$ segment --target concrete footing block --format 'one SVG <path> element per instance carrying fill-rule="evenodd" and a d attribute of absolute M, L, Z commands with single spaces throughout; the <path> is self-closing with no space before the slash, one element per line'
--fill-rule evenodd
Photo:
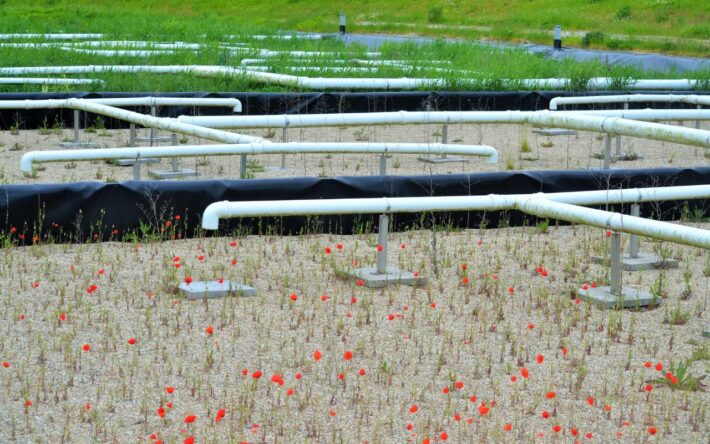
<path fill-rule="evenodd" d="M 632 257 L 625 253 L 622 258 L 622 269 L 626 271 L 635 271 L 655 269 L 667 269 L 678 268 L 679 264 L 677 260 L 670 258 L 664 260 L 654 254 L 648 253 L 639 253 L 637 257 Z M 609 259 L 595 255 L 591 260 L 595 263 L 605 265 L 609 265 Z"/>
<path fill-rule="evenodd" d="M 578 288 L 577 292 L 580 299 L 606 309 L 621 308 L 637 308 L 657 305 L 662 302 L 660 298 L 655 297 L 649 293 L 638 290 L 628 287 L 622 287 L 621 295 L 615 295 L 610 292 L 610 287 L 604 287 L 590 288 L 586 290 Z"/>
<path fill-rule="evenodd" d="M 387 273 L 379 274 L 376 268 L 361 268 L 354 271 L 353 276 L 357 279 L 362 279 L 365 287 L 372 288 L 381 288 L 389 285 L 402 284 L 413 286 L 421 286 L 426 285 L 427 279 L 419 275 L 409 271 L 404 271 L 394 267 L 386 267 Z"/>
<path fill-rule="evenodd" d="M 177 170 L 149 170 L 149 174 L 152 178 L 160 180 L 165 179 L 173 179 L 189 177 L 196 177 L 200 174 L 193 169 L 179 169 Z"/>
<path fill-rule="evenodd" d="M 140 162 L 142 164 L 150 164 L 159 163 L 161 159 L 155 158 L 143 158 L 139 159 L 116 159 L 109 161 L 112 165 L 119 166 L 132 166 L 136 164 L 136 162 Z"/>
<path fill-rule="evenodd" d="M 63 148 L 80 148 L 84 149 L 89 148 L 98 148 L 98 144 L 93 142 L 89 142 L 87 141 L 83 142 L 79 141 L 81 142 L 61 142 L 60 141 L 59 146 Z"/>
<path fill-rule="evenodd" d="M 247 285 L 241 284 L 235 281 L 224 281 L 221 283 L 218 281 L 194 281 L 189 284 L 183 282 L 179 285 L 179 289 L 184 296 L 189 299 L 219 298 L 229 296 L 256 296 L 256 289 Z"/>
<path fill-rule="evenodd" d="M 578 133 L 573 130 L 561 128 L 544 128 L 542 129 L 533 129 L 532 132 L 536 134 L 548 136 L 574 135 Z"/>
<path fill-rule="evenodd" d="M 446 156 L 448 157 L 418 157 L 418 160 L 425 163 L 437 164 L 452 163 L 469 163 L 470 159 L 465 158 L 461 157 L 452 157 Z"/>
<path fill-rule="evenodd" d="M 612 161 L 628 161 L 643 160 L 643 156 L 633 153 L 626 153 L 616 154 L 614 152 L 611 156 Z M 602 153 L 593 153 L 591 157 L 598 159 L 604 159 L 606 154 Z"/>
<path fill-rule="evenodd" d="M 146 142 L 159 143 L 172 142 L 173 139 L 172 136 L 163 136 L 159 137 L 155 137 L 151 139 L 150 137 L 136 137 L 135 140 L 137 142 Z"/>

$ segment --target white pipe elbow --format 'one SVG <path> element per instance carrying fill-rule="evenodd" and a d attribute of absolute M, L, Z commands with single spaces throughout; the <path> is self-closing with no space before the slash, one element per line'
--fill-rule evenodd
<path fill-rule="evenodd" d="M 222 201 L 213 203 L 207 206 L 203 213 L 202 222 L 202 228 L 206 230 L 217 230 L 219 225 L 219 220 L 223 213 L 223 209 L 230 201 Z"/>
<path fill-rule="evenodd" d="M 33 151 L 25 153 L 21 158 L 20 163 L 20 169 L 23 174 L 29 174 L 32 172 L 34 160 L 36 156 L 39 151 Z"/>

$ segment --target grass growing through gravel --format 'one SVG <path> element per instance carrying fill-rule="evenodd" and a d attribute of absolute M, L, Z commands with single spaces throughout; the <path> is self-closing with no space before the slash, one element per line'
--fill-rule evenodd
<path fill-rule="evenodd" d="M 371 291 L 337 275 L 375 262 L 374 235 L 239 236 L 160 241 L 186 229 L 185 221 L 172 216 L 158 223 L 166 231 L 124 243 L 111 242 L 58 245 L 41 241 L 25 248 L 6 243 L 0 254 L 0 441 L 38 441 L 215 442 L 532 442 L 582 441 L 587 442 L 700 442 L 708 436 L 708 396 L 703 378 L 710 364 L 699 330 L 707 325 L 708 277 L 701 277 L 707 251 L 677 246 L 674 252 L 696 279 L 696 292 L 681 299 L 683 270 L 665 270 L 670 289 L 665 304 L 678 304 L 693 314 L 686 325 L 663 324 L 664 310 L 614 311 L 599 310 L 575 298 L 575 288 L 606 283 L 607 269 L 588 262 L 593 246 L 608 241 L 601 230 L 582 227 L 519 228 L 454 231 L 443 227 L 390 234 L 390 263 L 428 276 L 429 285 L 419 288 L 403 286 Z M 235 279 L 257 287 L 258 297 L 189 302 L 174 292 L 177 284 L 202 279 Z M 626 274 L 625 284 L 649 288 L 658 271 Z M 673 363 L 692 362 L 682 369 Z"/>

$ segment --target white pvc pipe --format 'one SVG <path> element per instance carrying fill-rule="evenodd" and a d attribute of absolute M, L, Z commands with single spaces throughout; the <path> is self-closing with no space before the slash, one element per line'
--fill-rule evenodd
<path fill-rule="evenodd" d="M 80 99 L 87 101 L 115 107 L 130 106 L 183 106 L 206 107 L 231 107 L 234 113 L 242 112 L 242 106 L 241 101 L 235 98 L 206 98 L 174 97 L 161 97 L 150 96 L 146 97 L 126 97 L 118 98 Z"/>
<path fill-rule="evenodd" d="M 0 77 L 0 84 L 30 84 L 53 85 L 78 85 L 101 84 L 105 83 L 102 79 L 83 79 L 61 78 L 39 78 L 17 77 Z"/>
<path fill-rule="evenodd" d="M 202 126 L 226 128 L 287 127 L 372 125 L 413 124 L 495 123 L 500 124 L 534 124 L 539 126 L 564 128 L 651 139 L 705 147 L 710 147 L 710 131 L 625 119 L 617 117 L 607 117 L 629 112 L 621 110 L 600 111 L 598 115 L 590 115 L 586 112 L 538 111 L 472 111 L 450 112 L 407 112 L 357 113 L 299 115 L 242 116 L 238 117 L 224 116 L 198 117 L 180 116 L 177 120 Z M 690 110 L 693 119 L 700 115 L 695 113 L 705 110 Z"/>
<path fill-rule="evenodd" d="M 57 107 L 83 110 L 84 111 L 111 117 L 140 125 L 149 128 L 155 128 L 220 142 L 235 144 L 264 142 L 263 138 L 259 137 L 244 135 L 187 124 L 179 122 L 175 119 L 165 118 L 160 118 L 133 112 L 81 99 L 68 99 L 55 101 L 64 103 Z M 0 109 L 4 102 L 0 101 Z M 49 100 L 46 102 L 53 102 Z"/>
<path fill-rule="evenodd" d="M 246 53 L 251 54 L 255 54 L 261 57 L 282 57 L 284 56 L 298 58 L 333 57 L 340 57 L 349 54 L 345 52 L 317 51 L 292 51 L 272 50 L 247 47 L 237 47 L 221 46 L 220 48 L 229 50 L 233 54 L 242 54 Z M 362 54 L 368 57 L 381 57 L 381 52 L 366 52 Z"/>
<path fill-rule="evenodd" d="M 663 222 L 646 220 L 641 218 L 576 206 L 609 203 L 629 203 L 638 202 L 639 197 L 644 196 L 654 201 L 663 200 L 680 200 L 710 197 L 710 184 L 690 187 L 670 187 L 620 190 L 623 194 L 615 194 L 608 190 L 574 193 L 546 194 L 466 196 L 318 200 L 265 201 L 237 202 L 222 201 L 209 204 L 203 214 L 202 225 L 204 229 L 217 230 L 220 218 L 303 215 L 362 214 L 378 214 L 427 212 L 513 209 L 535 215 L 605 228 L 703 248 L 710 249 L 710 231 Z M 575 205 L 563 202 L 568 199 L 577 202 Z"/>
<path fill-rule="evenodd" d="M 10 33 L 8 34 L 0 34 L 0 40 L 19 39 L 34 39 L 57 40 L 93 39 L 99 39 L 104 37 L 104 34 L 96 34 L 98 33 L 90 34 L 88 33 L 84 34 L 76 34 L 54 33 L 45 34 L 35 33 Z"/>
<path fill-rule="evenodd" d="M 559 105 L 582 104 L 601 104 L 624 103 L 646 103 L 650 102 L 667 103 L 684 103 L 700 105 L 710 105 L 710 96 L 700 95 L 670 95 L 648 94 L 640 94 L 636 95 L 617 95 L 595 96 L 563 97 L 555 97 L 550 102 L 550 110 L 557 110 Z"/>
<path fill-rule="evenodd" d="M 179 121 L 212 128 L 266 128 L 336 126 L 411 124 L 495 123 L 520 123 L 526 116 L 538 114 L 543 111 L 436 111 L 412 112 L 401 111 L 397 112 L 351 113 L 326 114 L 231 116 L 178 116 Z M 710 120 L 710 110 L 685 109 L 679 110 L 657 110 L 606 110 L 584 111 L 564 111 L 571 115 L 586 115 L 604 117 L 621 117 L 627 119 L 649 121 L 680 120 Z M 511 117 L 509 113 L 517 113 L 517 117 Z"/>
<path fill-rule="evenodd" d="M 175 42 L 169 43 L 165 43 L 145 41 L 87 41 L 89 42 L 62 43 L 63 46 L 71 45 L 76 46 L 103 47 L 118 47 L 141 48 L 164 49 L 183 49 L 198 50 L 203 49 L 206 45 L 195 43 Z"/>
<path fill-rule="evenodd" d="M 447 155 L 447 154 L 488 157 L 489 163 L 497 163 L 497 152 L 493 147 L 487 146 L 441 144 L 397 143 L 342 143 L 327 142 L 323 143 L 267 143 L 232 145 L 200 145 L 90 149 L 57 150 L 49 151 L 32 151 L 24 154 L 20 161 L 20 170 L 24 173 L 31 173 L 33 163 L 55 162 L 145 158 L 158 157 L 194 157 L 226 155 L 293 154 L 312 154 L 323 153 L 394 154 Z"/>
<path fill-rule="evenodd" d="M 192 125 L 180 122 L 175 119 L 154 117 L 105 105 L 91 100 L 73 99 L 64 99 L 0 101 L 0 109 L 52 109 L 61 108 L 81 110 L 134 123 L 149 128 L 154 128 L 225 143 L 235 144 L 269 142 L 260 137 L 244 135 Z M 114 99 L 94 99 L 100 101 Z"/>
<path fill-rule="evenodd" d="M 159 55 L 171 55 L 177 53 L 173 50 L 110 50 L 88 49 L 73 47 L 61 46 L 60 50 L 98 56 L 115 57 L 127 56 L 138 57 L 147 57 Z"/>
<path fill-rule="evenodd" d="M 254 81 L 308 89 L 418 89 L 424 87 L 428 88 L 445 86 L 450 80 L 439 78 L 421 78 L 417 79 L 401 78 L 315 78 L 253 71 L 243 68 L 235 68 L 212 65 L 150 65 L 138 66 L 116 65 L 85 65 L 79 66 L 31 67 L 0 68 L 0 75 L 47 74 L 78 74 L 107 72 L 128 73 L 148 72 L 159 74 L 190 73 L 205 76 L 246 76 Z M 634 81 L 627 86 L 631 89 L 646 89 L 685 90 L 695 88 L 697 80 L 689 79 L 643 79 Z M 502 84 L 522 87 L 527 89 L 538 88 L 561 88 L 569 85 L 569 79 L 503 79 Z M 603 89 L 614 85 L 615 78 L 592 78 L 586 86 L 591 89 Z M 475 83 L 481 79 L 460 79 L 464 82 L 468 81 Z"/>

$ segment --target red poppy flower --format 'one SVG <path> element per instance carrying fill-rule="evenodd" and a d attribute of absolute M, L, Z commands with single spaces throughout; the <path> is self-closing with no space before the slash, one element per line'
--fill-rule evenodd
<path fill-rule="evenodd" d="M 325 247 L 324 252 L 325 250 L 325 254 L 331 254 L 332 251 L 330 247 Z"/>
<path fill-rule="evenodd" d="M 91 347 L 89 344 L 84 344 L 82 347 L 83 351 L 87 352 L 90 351 Z"/>
<path fill-rule="evenodd" d="M 364 368 L 360 368 L 359 372 L 358 372 L 360 376 L 364 376 L 366 374 L 366 370 Z"/>
<path fill-rule="evenodd" d="M 648 433 L 652 435 L 655 435 L 657 432 L 657 428 L 652 426 L 648 428 Z"/>
<path fill-rule="evenodd" d="M 335 417 L 336 415 L 336 414 L 335 410 L 330 409 L 332 410 L 329 411 L 329 415 L 332 417 Z"/>
<path fill-rule="evenodd" d="M 157 413 L 159 417 L 163 418 L 165 415 L 165 409 L 163 407 L 159 407 L 157 410 Z"/>
<path fill-rule="evenodd" d="M 464 385 L 465 384 L 461 381 L 458 381 L 455 383 L 455 387 L 459 390 L 463 389 Z"/>
<path fill-rule="evenodd" d="M 186 276 L 184 280 L 186 284 L 190 285 L 193 280 L 192 280 L 191 276 Z"/>
<path fill-rule="evenodd" d="M 485 405 L 482 405 L 478 407 L 479 414 L 482 416 L 484 416 L 488 414 L 490 410 L 490 408 Z"/>
<path fill-rule="evenodd" d="M 295 391 L 291 388 L 289 388 L 286 393 L 287 396 L 292 396 L 294 392 Z"/>
<path fill-rule="evenodd" d="M 302 374 L 300 373 L 296 373 L 295 378 L 298 380 L 302 379 Z"/>
<path fill-rule="evenodd" d="M 170 386 L 167 386 L 166 389 L 165 389 L 168 394 L 172 394 L 174 391 L 174 387 Z"/>
<path fill-rule="evenodd" d="M 660 371 L 659 372 L 663 370 L 663 366 L 661 362 L 657 363 L 655 367 L 656 371 Z"/>
<path fill-rule="evenodd" d="M 2 365 L 4 368 L 8 368 L 10 367 L 10 363 L 6 361 L 4 361 L 3 360 Z"/>
<path fill-rule="evenodd" d="M 504 430 L 507 431 L 511 431 L 512 429 L 512 424 L 508 423 L 507 422 L 504 426 Z"/>
<path fill-rule="evenodd" d="M 541 418 L 548 419 L 550 417 L 550 413 L 548 411 L 544 410 L 543 409 L 541 416 L 543 417 Z"/>
<path fill-rule="evenodd" d="M 647 392 L 651 392 L 653 389 L 653 385 L 651 384 L 647 384 L 645 387 L 645 391 Z"/>
<path fill-rule="evenodd" d="M 24 407 L 31 407 L 33 404 L 31 400 L 26 400 L 24 405 L 26 406 Z"/>
<path fill-rule="evenodd" d="M 128 339 L 128 344 L 133 345 L 135 345 L 136 341 L 137 340 L 133 337 L 132 337 Z"/>
<path fill-rule="evenodd" d="M 353 355 L 352 351 L 346 351 L 343 355 L 344 360 L 349 361 L 352 359 Z"/>
<path fill-rule="evenodd" d="M 547 392 L 546 397 L 548 399 L 552 399 L 556 397 L 556 393 L 553 391 L 549 392 Z"/>
<path fill-rule="evenodd" d="M 252 373 L 252 378 L 257 379 L 261 378 L 262 374 L 263 373 L 259 370 L 256 371 Z"/>
<path fill-rule="evenodd" d="M 185 417 L 184 422 L 187 424 L 192 423 L 197 419 L 196 415 L 189 415 Z"/>
<path fill-rule="evenodd" d="M 561 430 L 562 429 L 560 425 L 555 425 L 554 427 L 553 425 L 553 430 L 555 433 L 559 433 Z"/>
<path fill-rule="evenodd" d="M 531 330 L 534 329 L 535 325 L 533 323 L 529 323 L 527 327 L 527 328 Z"/>
<path fill-rule="evenodd" d="M 595 398 L 590 396 L 590 397 L 587 398 L 587 402 L 590 406 L 594 406 L 595 404 Z"/>
<path fill-rule="evenodd" d="M 292 293 L 290 296 L 291 301 L 297 301 L 298 297 L 295 293 Z"/>
<path fill-rule="evenodd" d="M 521 369 L 521 376 L 526 379 L 529 377 L 529 373 L 527 369 L 524 367 L 522 368 Z"/>
<path fill-rule="evenodd" d="M 322 353 L 318 350 L 316 350 L 313 355 L 314 360 L 317 362 L 321 359 L 322 355 Z"/>
<path fill-rule="evenodd" d="M 195 438 L 194 437 L 190 435 L 185 438 L 183 444 L 194 444 L 195 440 Z"/>
<path fill-rule="evenodd" d="M 362 279 L 358 279 L 356 283 L 359 286 L 364 286 L 364 281 Z"/>
<path fill-rule="evenodd" d="M 448 439 L 448 434 L 446 432 L 442 432 L 440 435 L 441 442 L 442 441 L 447 441 Z"/>
<path fill-rule="evenodd" d="M 538 364 L 542 364 L 544 360 L 544 356 L 542 354 L 538 354 L 536 357 L 536 360 Z"/>
<path fill-rule="evenodd" d="M 410 407 L 409 412 L 413 414 L 417 412 L 418 411 L 418 407 L 417 404 L 414 404 Z"/>
<path fill-rule="evenodd" d="M 378 252 L 384 251 L 383 250 L 383 246 L 380 244 L 378 244 L 376 248 Z"/>
<path fill-rule="evenodd" d="M 230 243 L 229 241 L 229 246 L 231 247 L 235 247 L 237 246 L 237 242 L 235 241 L 231 241 Z"/>
<path fill-rule="evenodd" d="M 205 331 L 208 335 L 212 335 L 214 332 L 214 330 L 212 326 L 207 326 L 209 327 L 206 327 Z"/>
<path fill-rule="evenodd" d="M 343 248 L 343 244 L 339 243 L 337 245 L 336 243 L 336 247 L 338 250 L 342 250 Z"/>

